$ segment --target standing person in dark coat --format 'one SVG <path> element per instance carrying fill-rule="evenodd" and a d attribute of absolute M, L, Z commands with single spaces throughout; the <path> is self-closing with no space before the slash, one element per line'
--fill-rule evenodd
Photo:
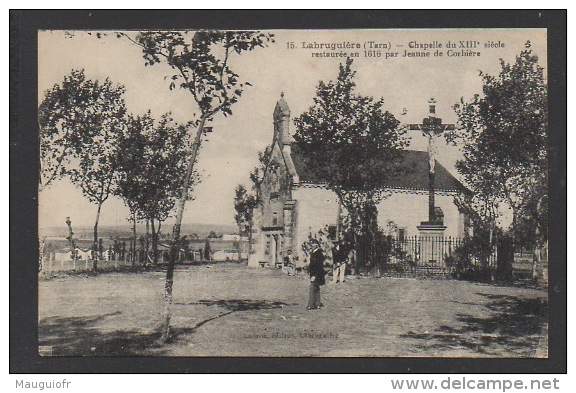
<path fill-rule="evenodd" d="M 323 306 L 320 299 L 320 286 L 325 284 L 324 260 L 325 258 L 318 242 L 314 238 L 311 242 L 312 250 L 309 267 L 310 280 L 309 299 L 307 309 L 309 310 L 321 308 Z"/>

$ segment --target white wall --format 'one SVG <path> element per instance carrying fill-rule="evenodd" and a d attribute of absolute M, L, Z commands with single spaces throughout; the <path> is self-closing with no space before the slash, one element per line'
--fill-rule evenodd
<path fill-rule="evenodd" d="M 382 200 L 378 206 L 378 221 L 381 228 L 386 225 L 387 220 L 391 220 L 395 222 L 399 228 L 405 228 L 408 236 L 418 235 L 417 227 L 423 221 L 428 221 L 428 193 L 425 191 L 393 191 L 389 198 Z M 463 237 L 463 223 L 464 217 L 459 212 L 453 201 L 454 198 L 452 194 L 440 193 L 435 194 L 435 205 L 440 207 L 444 214 L 444 225 L 447 227 L 444 236 Z"/>
<path fill-rule="evenodd" d="M 297 200 L 297 220 L 295 237 L 296 241 L 295 253 L 302 260 L 303 256 L 301 246 L 308 238 L 309 233 L 315 234 L 326 225 L 336 225 L 337 221 L 338 207 L 338 203 L 336 195 L 330 190 L 323 188 L 302 185 L 292 191 L 292 195 L 293 199 Z"/>

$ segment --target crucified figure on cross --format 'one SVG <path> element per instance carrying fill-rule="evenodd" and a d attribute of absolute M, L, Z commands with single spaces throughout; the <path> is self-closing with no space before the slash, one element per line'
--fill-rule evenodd
<path fill-rule="evenodd" d="M 409 124 L 409 130 L 420 130 L 428 139 L 429 169 L 429 177 L 428 181 L 429 195 L 429 211 L 428 224 L 441 224 L 436 216 L 435 207 L 435 163 L 437 155 L 437 149 L 435 143 L 436 137 L 440 135 L 446 130 L 453 130 L 455 126 L 452 124 L 443 124 L 441 118 L 436 117 L 436 100 L 432 98 L 428 101 L 429 105 L 429 115 L 419 124 Z"/>

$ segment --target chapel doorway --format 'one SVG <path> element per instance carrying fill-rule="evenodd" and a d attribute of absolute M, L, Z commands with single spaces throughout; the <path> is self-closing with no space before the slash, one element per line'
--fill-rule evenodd
<path fill-rule="evenodd" d="M 269 265 L 272 267 L 281 267 L 283 262 L 283 238 L 282 234 L 278 233 L 270 233 L 266 235 L 266 254 L 268 254 Z"/>

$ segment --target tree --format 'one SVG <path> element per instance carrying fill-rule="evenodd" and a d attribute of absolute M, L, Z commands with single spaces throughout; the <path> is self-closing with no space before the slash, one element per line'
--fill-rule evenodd
<path fill-rule="evenodd" d="M 155 264 L 158 260 L 158 241 L 161 224 L 167 219 L 174 208 L 180 193 L 180 184 L 172 180 L 186 169 L 187 153 L 190 145 L 187 125 L 180 125 L 174 122 L 169 113 L 165 114 L 157 122 L 149 112 L 142 116 L 129 116 L 127 131 L 121 141 L 118 157 L 118 167 L 119 177 L 117 194 L 122 197 L 131 211 L 134 235 L 136 221 L 145 220 L 151 228 L 153 259 Z M 192 183 L 197 183 L 199 177 L 195 174 Z M 188 199 L 192 198 L 189 189 Z"/>
<path fill-rule="evenodd" d="M 152 244 L 154 255 L 154 262 L 157 262 L 158 254 L 157 248 L 158 244 L 158 235 L 161 225 L 169 216 L 175 207 L 181 192 L 180 183 L 173 181 L 186 170 L 188 154 L 190 143 L 188 131 L 189 125 L 176 124 L 169 114 L 164 114 L 155 128 L 154 132 L 149 135 L 148 148 L 149 165 L 146 170 L 147 180 L 144 209 L 146 217 L 150 220 L 152 232 Z M 191 190 L 200 181 L 197 173 L 193 171 L 189 180 L 189 186 L 187 190 L 186 200 L 192 200 Z M 159 223 L 155 229 L 155 221 Z"/>
<path fill-rule="evenodd" d="M 53 180 L 67 175 L 74 185 L 78 187 L 89 201 L 97 205 L 97 210 L 94 227 L 93 268 L 97 270 L 98 234 L 98 224 L 102 205 L 112 193 L 115 185 L 115 158 L 118 139 L 123 129 L 126 110 L 122 96 L 125 91 L 123 86 L 113 84 L 108 78 L 102 83 L 86 79 L 83 70 L 72 70 L 71 74 L 65 77 L 62 85 L 56 85 L 45 93 L 44 98 L 39 108 L 41 172 L 40 182 L 45 187 L 51 184 Z"/>
<path fill-rule="evenodd" d="M 130 34 L 118 33 L 119 36 L 127 38 L 142 48 L 145 64 L 151 66 L 160 63 L 168 64 L 175 73 L 169 76 L 171 80 L 170 89 L 178 87 L 190 92 L 199 110 L 199 116 L 192 121 L 197 130 L 194 141 L 188 155 L 188 163 L 186 171 L 177 178 L 182 179 L 181 194 L 177 204 L 176 220 L 173 230 L 170 262 L 168 266 L 166 275 L 164 320 L 162 330 L 162 340 L 167 342 L 169 338 L 174 268 L 177 252 L 177 245 L 180 235 L 182 218 L 194 167 L 205 130 L 206 123 L 211 121 L 216 114 L 221 113 L 225 116 L 232 115 L 232 107 L 238 100 L 249 83 L 240 81 L 240 76 L 231 69 L 229 63 L 230 57 L 265 46 L 274 39 L 272 35 L 255 31 L 223 31 L 207 30 L 194 32 L 189 31 L 177 32 L 141 32 L 134 39 Z"/>
<path fill-rule="evenodd" d="M 71 254 L 72 261 L 76 261 L 77 257 L 77 253 L 75 241 L 73 237 L 74 233 L 72 229 L 72 227 L 70 217 L 66 217 L 66 223 L 68 228 L 68 232 L 69 234 L 67 238 Z"/>
<path fill-rule="evenodd" d="M 249 244 L 251 244 L 252 238 L 253 217 L 254 209 L 257 205 L 258 201 L 256 195 L 248 193 L 244 185 L 240 184 L 235 188 L 234 207 L 236 211 L 235 220 L 238 225 L 240 237 L 243 233 L 248 233 Z M 238 254 L 240 260 L 240 242 L 238 242 Z"/>
<path fill-rule="evenodd" d="M 203 253 L 204 255 L 204 260 L 207 261 L 211 260 L 211 253 L 210 238 L 209 236 L 206 240 Z"/>
<path fill-rule="evenodd" d="M 492 254 L 497 241 L 497 229 L 498 220 L 501 215 L 499 209 L 501 202 L 497 193 L 494 193 L 493 184 L 493 168 L 478 166 L 474 159 L 469 159 L 456 162 L 456 168 L 462 176 L 466 184 L 473 185 L 472 192 L 467 191 L 455 196 L 454 201 L 460 212 L 466 216 L 473 230 L 471 234 L 469 232 L 465 233 L 465 240 L 471 245 L 467 248 L 483 262 L 485 268 L 487 268 L 488 257 Z"/>
<path fill-rule="evenodd" d="M 216 239 L 221 237 L 223 236 L 219 234 L 212 230 L 211 230 L 208 235 L 207 238 L 210 239 Z"/>
<path fill-rule="evenodd" d="M 254 193 L 255 199 L 255 203 L 258 204 L 261 202 L 261 185 L 264 175 L 266 168 L 268 165 L 270 157 L 272 150 L 269 146 L 264 152 L 258 151 L 258 155 L 259 163 L 250 173 L 251 188 Z"/>
<path fill-rule="evenodd" d="M 144 124 L 149 123 L 129 115 L 125 134 L 120 137 L 119 144 L 119 148 L 117 158 L 117 171 L 118 179 L 115 194 L 121 198 L 130 211 L 130 217 L 129 219 L 132 223 L 132 231 L 133 237 L 131 247 L 132 266 L 135 268 L 137 243 L 136 224 L 140 219 L 139 208 L 141 197 L 141 192 L 145 183 L 143 173 L 140 169 L 144 167 L 145 155 L 145 148 L 146 140 L 144 134 Z"/>
<path fill-rule="evenodd" d="M 540 248 L 548 239 L 548 212 L 547 183 L 533 185 L 532 189 L 524 203 L 521 211 L 518 216 L 516 232 L 517 244 L 528 250 L 534 245 Z"/>
<path fill-rule="evenodd" d="M 512 211 L 512 224 L 511 229 L 513 242 L 515 241 L 519 214 L 526 210 L 526 205 L 533 197 L 535 190 L 540 190 L 539 199 L 545 195 L 547 179 L 547 156 L 546 152 L 548 112 L 547 105 L 547 88 L 542 67 L 538 65 L 538 57 L 532 54 L 531 49 L 520 52 L 513 65 L 501 60 L 501 69 L 498 77 L 480 73 L 483 83 L 483 95 L 476 94 L 470 102 L 461 102 L 455 106 L 459 126 L 454 132 L 446 134 L 449 141 L 460 144 L 465 157 L 457 163 L 457 169 L 478 199 L 484 200 L 484 210 L 501 210 L 503 206 L 509 206 Z M 478 212 L 478 207 L 470 206 Z M 480 216 L 487 217 L 481 211 Z"/>
<path fill-rule="evenodd" d="M 353 61 L 349 58 L 344 65 L 340 63 L 337 81 L 319 82 L 313 104 L 305 113 L 294 120 L 296 125 L 295 141 L 307 166 L 313 169 L 318 177 L 324 179 L 328 188 L 334 191 L 350 216 L 350 227 L 355 237 L 364 235 L 361 221 L 362 215 L 384 197 L 383 187 L 390 176 L 398 173 L 399 167 L 393 163 L 399 156 L 399 151 L 409 143 L 404 137 L 406 130 L 398 128 L 399 122 L 390 112 L 382 110 L 384 102 L 382 98 L 376 101 L 371 97 L 355 93 L 354 72 L 351 68 Z M 364 224 L 364 229 L 373 227 Z M 355 241 L 355 248 L 360 245 Z"/>

